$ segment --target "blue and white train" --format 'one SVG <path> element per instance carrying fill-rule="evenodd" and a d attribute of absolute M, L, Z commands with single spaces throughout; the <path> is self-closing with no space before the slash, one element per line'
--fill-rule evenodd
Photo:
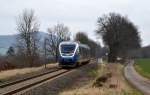
<path fill-rule="evenodd" d="M 90 61 L 90 50 L 89 46 L 85 45 L 86 44 L 81 44 L 77 42 L 65 41 L 63 42 L 61 42 L 59 46 L 59 56 L 60 54 L 59 59 L 59 66 L 62 67 L 75 67 L 83 63 L 86 63 Z"/>

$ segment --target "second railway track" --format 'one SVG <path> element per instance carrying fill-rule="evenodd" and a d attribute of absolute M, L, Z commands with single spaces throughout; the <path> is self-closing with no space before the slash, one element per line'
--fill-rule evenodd
<path fill-rule="evenodd" d="M 60 75 L 68 72 L 69 71 L 71 70 L 59 69 L 54 69 L 56 70 L 52 70 L 48 72 L 34 76 L 30 77 L 20 80 L 19 80 L 12 82 L 4 84 L 0 86 L 0 95 L 10 95 L 15 94 L 24 90 L 31 87 L 41 83 L 50 79 L 52 79 Z"/>

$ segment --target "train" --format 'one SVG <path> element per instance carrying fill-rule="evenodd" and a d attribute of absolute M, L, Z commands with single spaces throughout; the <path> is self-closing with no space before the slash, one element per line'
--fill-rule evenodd
<path fill-rule="evenodd" d="M 59 46 L 59 59 L 58 61 L 59 67 L 76 67 L 84 63 L 88 63 L 89 62 L 91 57 L 90 54 L 90 47 L 87 45 L 79 43 L 81 42 L 68 41 L 64 41 L 60 43 Z"/>

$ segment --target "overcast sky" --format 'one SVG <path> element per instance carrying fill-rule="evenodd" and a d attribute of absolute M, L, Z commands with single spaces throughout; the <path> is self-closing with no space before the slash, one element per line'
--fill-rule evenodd
<path fill-rule="evenodd" d="M 63 23 L 70 28 L 70 31 L 74 34 L 79 31 L 84 31 L 88 33 L 88 34 L 91 38 L 95 38 L 94 34 L 93 33 L 96 29 L 96 22 L 98 17 L 104 15 L 102 14 L 107 14 L 110 12 L 116 12 L 128 17 L 134 24 L 138 26 L 142 39 L 142 45 L 146 45 L 150 44 L 150 1 L 148 0 L 0 0 L 0 35 L 4 35 L 13 34 L 17 33 L 16 28 L 16 18 L 18 14 L 22 12 L 23 9 L 31 9 L 35 10 L 35 14 L 36 14 L 39 20 L 40 24 L 40 30 L 46 32 L 48 27 L 52 27 L 54 25 L 58 23 Z"/>

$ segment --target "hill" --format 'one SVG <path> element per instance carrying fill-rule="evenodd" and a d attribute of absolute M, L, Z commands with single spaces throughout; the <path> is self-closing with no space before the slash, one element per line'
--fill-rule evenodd
<path fill-rule="evenodd" d="M 18 34 L 14 35 L 0 35 L 0 53 L 1 55 L 5 55 L 7 50 L 8 50 L 9 47 L 14 45 L 16 43 L 16 39 L 18 36 Z M 48 34 L 44 32 L 39 32 L 38 35 L 41 39 L 42 42 L 46 36 L 47 37 Z"/>

